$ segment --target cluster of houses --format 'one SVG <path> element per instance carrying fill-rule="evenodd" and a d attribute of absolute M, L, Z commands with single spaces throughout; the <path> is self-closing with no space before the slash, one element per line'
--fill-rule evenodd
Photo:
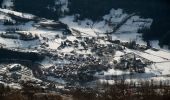
<path fill-rule="evenodd" d="M 65 48 L 69 47 L 74 48 L 73 51 L 69 52 L 58 52 L 57 53 L 53 59 L 56 61 L 57 60 L 63 61 L 63 63 L 56 63 L 52 66 L 43 70 L 45 78 L 51 76 L 55 78 L 61 78 L 67 81 L 68 82 L 80 82 L 83 80 L 89 81 L 91 78 L 91 80 L 95 79 L 94 74 L 101 71 L 107 70 L 110 68 L 114 68 L 122 70 L 129 70 L 132 72 L 144 73 L 145 72 L 145 68 L 150 62 L 143 58 L 134 54 L 127 54 L 123 56 L 122 57 L 119 62 L 115 63 L 114 56 L 116 51 L 121 51 L 123 52 L 125 48 L 129 48 L 130 45 L 133 49 L 138 49 L 143 50 L 147 49 L 146 46 L 142 46 L 138 45 L 135 43 L 131 43 L 121 42 L 118 40 L 113 40 L 107 36 L 99 37 L 87 37 L 77 36 L 75 40 L 70 40 L 66 38 L 61 44 L 58 48 L 58 51 L 60 51 Z M 90 51 L 90 53 L 86 53 L 76 52 L 79 51 Z"/>
<path fill-rule="evenodd" d="M 57 52 L 56 56 L 53 58 L 55 61 L 60 60 L 60 63 L 56 63 L 52 66 L 48 68 L 43 69 L 44 74 L 44 78 L 46 78 L 46 79 L 50 76 L 56 78 L 61 78 L 67 81 L 68 82 L 76 82 L 89 81 L 95 79 L 94 75 L 96 72 L 105 71 L 112 67 L 109 63 L 113 61 L 113 56 L 115 55 L 115 51 L 118 50 L 124 50 L 124 48 L 122 46 L 111 43 L 100 43 L 101 40 L 106 40 L 107 42 L 107 37 L 77 37 L 75 38 L 77 39 L 72 41 L 67 39 L 61 43 L 61 44 L 58 48 L 59 51 L 65 48 L 70 47 L 75 48 L 73 51 L 68 53 L 64 52 Z M 87 51 L 87 50 L 91 52 L 89 53 L 79 53 L 76 51 Z M 62 64 L 61 62 L 62 60 Z"/>
<path fill-rule="evenodd" d="M 2 72 L 0 71 L 0 76 L 2 77 L 1 80 L 2 81 L 8 83 L 13 83 L 11 82 L 16 83 L 17 83 L 21 81 L 23 76 L 25 76 L 29 79 L 31 79 L 33 75 L 31 70 L 26 67 L 25 67 L 20 64 L 2 64 L 0 65 L 4 67 L 0 69 L 0 70 L 4 69 Z"/>
<path fill-rule="evenodd" d="M 122 57 L 119 62 L 119 63 L 116 64 L 115 68 L 117 69 L 126 70 L 130 70 L 128 71 L 133 72 L 144 73 L 145 71 L 145 67 L 146 67 L 152 63 L 152 62 L 135 54 L 133 53 L 129 53 L 123 56 Z"/>

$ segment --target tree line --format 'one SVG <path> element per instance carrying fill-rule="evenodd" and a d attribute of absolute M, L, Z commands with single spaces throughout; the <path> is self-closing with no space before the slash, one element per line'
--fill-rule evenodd
<path fill-rule="evenodd" d="M 0 60 L 9 59 L 13 59 L 24 60 L 28 60 L 33 62 L 40 61 L 41 61 L 44 57 L 37 53 L 29 52 L 22 52 L 10 50 L 4 48 L 0 48 Z"/>

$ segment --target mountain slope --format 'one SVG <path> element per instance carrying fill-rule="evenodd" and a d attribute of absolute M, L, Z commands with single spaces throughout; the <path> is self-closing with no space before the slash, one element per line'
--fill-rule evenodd
<path fill-rule="evenodd" d="M 147 18 L 141 17 L 139 13 L 128 11 L 122 9 L 106 8 L 107 3 L 112 3 L 111 0 L 107 2 L 105 1 L 97 2 L 101 0 L 85 1 L 69 1 L 65 0 L 49 1 L 38 0 L 32 1 L 23 0 L 19 2 L 19 0 L 14 0 L 14 6 L 11 6 L 0 8 L 0 48 L 1 53 L 6 52 L 0 60 L 0 80 L 5 83 L 20 85 L 20 82 L 25 81 L 30 81 L 36 85 L 47 88 L 53 85 L 52 91 L 65 90 L 66 88 L 83 86 L 87 87 L 96 86 L 97 82 L 104 82 L 107 80 L 112 83 L 116 77 L 121 79 L 123 76 L 128 83 L 131 80 L 137 82 L 141 80 L 145 81 L 150 80 L 168 82 L 170 81 L 169 77 L 170 69 L 170 54 L 169 50 L 161 49 L 156 42 L 150 43 L 143 41 L 142 36 L 143 30 L 149 30 L 154 20 L 148 17 Z M 102 13 L 97 13 L 97 16 L 92 16 L 97 9 L 91 4 L 93 3 L 102 4 L 101 8 L 98 6 L 101 10 L 104 6 Z M 77 5 L 74 13 L 73 6 L 76 3 L 85 5 Z M 86 8 L 88 4 L 90 8 Z"/>
<path fill-rule="evenodd" d="M 141 16 L 147 18 L 151 18 L 154 20 L 150 30 L 144 31 L 145 32 L 143 35 L 144 40 L 148 41 L 149 40 L 159 40 L 162 47 L 165 43 L 165 45 L 169 45 L 169 41 L 170 42 L 168 38 L 169 34 L 170 18 L 170 12 L 169 14 L 170 8 L 169 4 L 170 5 L 169 1 L 165 0 L 109 0 L 105 1 L 101 0 L 54 0 L 36 0 L 32 1 L 28 0 L 15 0 L 14 3 L 14 9 L 18 11 L 35 14 L 36 15 L 41 17 L 45 17 L 51 19 L 58 20 L 59 17 L 69 14 L 70 15 L 76 14 L 80 14 L 80 19 L 88 18 L 94 20 L 92 21 L 101 20 L 102 16 L 106 15 L 112 8 L 116 9 L 121 8 L 128 13 L 136 13 Z M 66 8 L 66 10 L 62 10 L 62 7 Z"/>

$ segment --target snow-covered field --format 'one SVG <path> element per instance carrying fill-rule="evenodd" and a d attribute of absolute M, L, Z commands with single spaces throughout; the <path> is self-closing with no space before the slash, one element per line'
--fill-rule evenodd
<path fill-rule="evenodd" d="M 116 9 L 118 10 L 112 9 L 111 9 L 109 14 L 103 16 L 103 20 L 95 22 L 89 19 L 79 20 L 77 18 L 78 15 L 72 16 L 68 16 L 58 19 L 62 22 L 68 25 L 70 29 L 75 29 L 83 33 L 82 34 L 82 35 L 89 36 L 98 36 L 99 34 L 115 32 L 112 34 L 112 38 L 115 39 L 117 39 L 122 41 L 126 41 L 135 40 L 140 44 L 147 44 L 142 40 L 141 35 L 143 34 L 139 34 L 138 31 L 138 30 L 144 28 L 142 27 L 149 28 L 152 23 L 152 19 L 149 18 L 147 19 L 140 18 L 139 16 L 131 14 L 132 15 L 129 15 L 125 13 L 124 14 L 122 9 Z M 124 24 L 119 27 L 120 28 L 115 29 L 119 24 Z M 124 20 L 128 20 L 126 21 L 124 23 Z"/>

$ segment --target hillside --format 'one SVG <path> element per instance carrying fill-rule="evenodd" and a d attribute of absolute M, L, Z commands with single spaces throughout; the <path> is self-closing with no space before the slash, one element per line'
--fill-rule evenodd
<path fill-rule="evenodd" d="M 115 9 L 121 8 L 122 9 L 128 13 L 136 13 L 141 16 L 145 18 L 151 18 L 154 20 L 150 30 L 145 32 L 143 35 L 143 39 L 146 40 L 159 40 L 161 46 L 165 45 L 169 45 L 170 40 L 169 42 L 168 36 L 169 38 L 170 15 L 169 10 L 170 12 L 170 8 L 169 6 L 170 4 L 168 0 L 109 0 L 105 1 L 101 0 L 62 0 L 63 1 L 55 0 L 36 0 L 32 1 L 28 0 L 14 0 L 14 5 L 12 8 L 18 11 L 35 14 L 36 15 L 40 17 L 43 17 L 51 19 L 58 20 L 58 18 L 64 15 L 67 15 L 80 14 L 80 19 L 88 18 L 94 20 L 92 21 L 99 20 L 106 14 L 109 13 L 110 9 L 114 8 Z"/>
<path fill-rule="evenodd" d="M 169 7 L 160 8 L 159 6 L 165 5 L 166 0 L 164 1 L 155 1 L 151 0 L 146 2 L 146 0 L 141 1 L 139 0 L 124 2 L 121 0 L 117 2 L 114 0 L 103 1 L 103 0 L 78 0 L 36 0 L 32 1 L 28 0 L 5 0 L 1 1 L 0 16 L 0 83 L 16 89 L 22 90 L 23 83 L 27 82 L 34 86 L 39 87 L 44 89 L 44 93 L 53 92 L 61 94 L 69 93 L 73 90 L 88 90 L 89 88 L 93 90 L 98 89 L 104 89 L 103 85 L 107 84 L 113 86 L 118 82 L 123 81 L 125 86 L 129 87 L 132 83 L 135 85 L 134 90 L 143 85 L 142 83 L 151 84 L 155 87 L 163 84 L 168 87 L 170 80 L 170 52 L 166 45 L 162 49 L 159 45 L 159 39 L 162 40 L 161 43 L 166 44 L 170 43 L 167 39 L 169 37 L 169 33 L 165 34 L 161 33 L 161 36 L 154 34 L 154 36 L 152 35 L 153 27 L 157 30 L 162 29 L 168 31 L 168 11 Z M 146 4 L 146 7 L 151 8 L 151 12 L 149 12 L 141 5 Z M 153 11 L 155 7 L 157 8 L 157 12 Z M 167 13 L 167 16 L 161 16 Z M 150 40 L 151 38 L 157 40 Z M 104 95 L 101 91 L 102 97 Z M 159 22 L 156 25 L 155 22 Z M 166 39 L 162 39 L 163 36 Z"/>

